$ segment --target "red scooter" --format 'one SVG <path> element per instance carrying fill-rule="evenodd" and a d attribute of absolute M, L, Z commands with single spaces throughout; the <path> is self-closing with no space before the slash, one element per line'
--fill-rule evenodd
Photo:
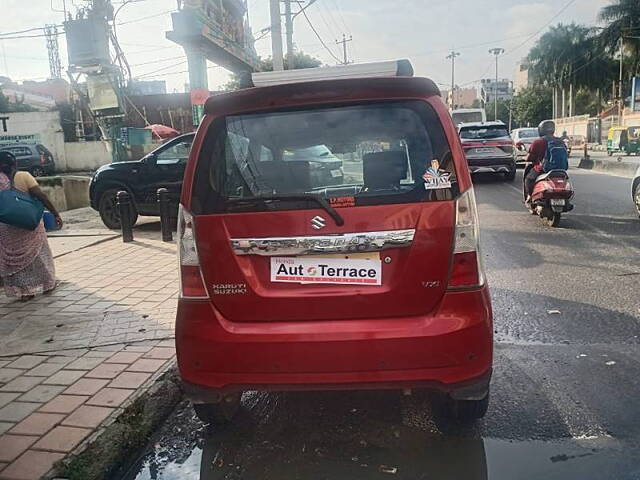
<path fill-rule="evenodd" d="M 559 227 L 562 212 L 570 212 L 574 207 L 570 201 L 574 195 L 574 191 L 569 179 L 567 172 L 563 170 L 553 170 L 549 172 L 542 174 L 536 180 L 530 202 L 525 204 L 531 213 L 539 215 L 545 225 L 553 227 Z"/>

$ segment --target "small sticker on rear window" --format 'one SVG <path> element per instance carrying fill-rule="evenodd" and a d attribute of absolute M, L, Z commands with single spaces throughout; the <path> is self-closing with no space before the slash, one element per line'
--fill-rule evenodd
<path fill-rule="evenodd" d="M 330 198 L 330 206 L 335 208 L 354 207 L 355 205 L 355 198 L 351 196 L 346 196 L 344 197 L 334 197 Z"/>
<path fill-rule="evenodd" d="M 450 173 L 439 169 L 439 164 L 438 160 L 434 159 L 431 163 L 431 167 L 426 170 L 422 177 L 425 183 L 425 190 L 438 189 L 442 189 L 451 188 Z"/>

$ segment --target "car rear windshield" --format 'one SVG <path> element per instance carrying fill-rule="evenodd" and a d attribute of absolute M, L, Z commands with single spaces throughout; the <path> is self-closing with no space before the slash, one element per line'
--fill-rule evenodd
<path fill-rule="evenodd" d="M 538 133 L 537 129 L 531 129 L 529 130 L 520 130 L 518 134 L 519 138 L 534 138 L 539 137 L 539 133 Z"/>
<path fill-rule="evenodd" d="M 488 139 L 504 137 L 508 137 L 509 135 L 506 127 L 502 126 L 470 126 L 460 128 L 460 137 L 463 139 Z"/>
<path fill-rule="evenodd" d="M 333 202 L 345 202 L 350 205 L 418 202 L 452 199 L 457 195 L 456 175 L 450 150 L 437 114 L 425 101 L 403 101 L 293 110 L 230 116 L 216 119 L 209 128 L 198 161 L 193 192 L 192 207 L 194 214 L 304 208 L 316 208 L 318 204 L 300 197 L 319 197 Z M 271 198 L 268 202 L 255 201 L 261 198 Z"/>

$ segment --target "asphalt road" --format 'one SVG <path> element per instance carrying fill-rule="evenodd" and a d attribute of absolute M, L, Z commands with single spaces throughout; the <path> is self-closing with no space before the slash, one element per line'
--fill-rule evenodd
<path fill-rule="evenodd" d="M 491 404 L 486 418 L 469 428 L 451 425 L 441 417 L 437 399 L 421 392 L 408 397 L 394 392 L 346 392 L 275 394 L 246 393 L 237 423 L 225 429 L 206 431 L 183 403 L 125 478 L 138 480 L 217 479 L 465 479 L 519 480 L 528 479 L 640 479 L 640 221 L 631 202 L 629 179 L 573 169 L 569 172 L 576 189 L 575 210 L 563 217 L 560 229 L 545 228 L 539 219 L 528 214 L 522 206 L 520 192 L 521 170 L 515 183 L 507 183 L 487 177 L 475 179 L 481 219 L 483 254 L 491 287 L 495 317 L 496 350 Z"/>

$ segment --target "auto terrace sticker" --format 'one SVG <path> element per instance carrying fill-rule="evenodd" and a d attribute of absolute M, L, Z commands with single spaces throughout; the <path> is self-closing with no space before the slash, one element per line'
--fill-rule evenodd
<path fill-rule="evenodd" d="M 381 285 L 382 268 L 380 259 L 347 259 L 300 257 L 271 257 L 271 282 L 303 283 L 342 284 L 363 285 Z"/>
<path fill-rule="evenodd" d="M 440 170 L 439 166 L 439 162 L 436 158 L 431 161 L 431 167 L 426 170 L 422 177 L 425 182 L 425 189 L 429 190 L 436 189 L 444 189 L 451 188 L 450 173 L 445 171 Z"/>

